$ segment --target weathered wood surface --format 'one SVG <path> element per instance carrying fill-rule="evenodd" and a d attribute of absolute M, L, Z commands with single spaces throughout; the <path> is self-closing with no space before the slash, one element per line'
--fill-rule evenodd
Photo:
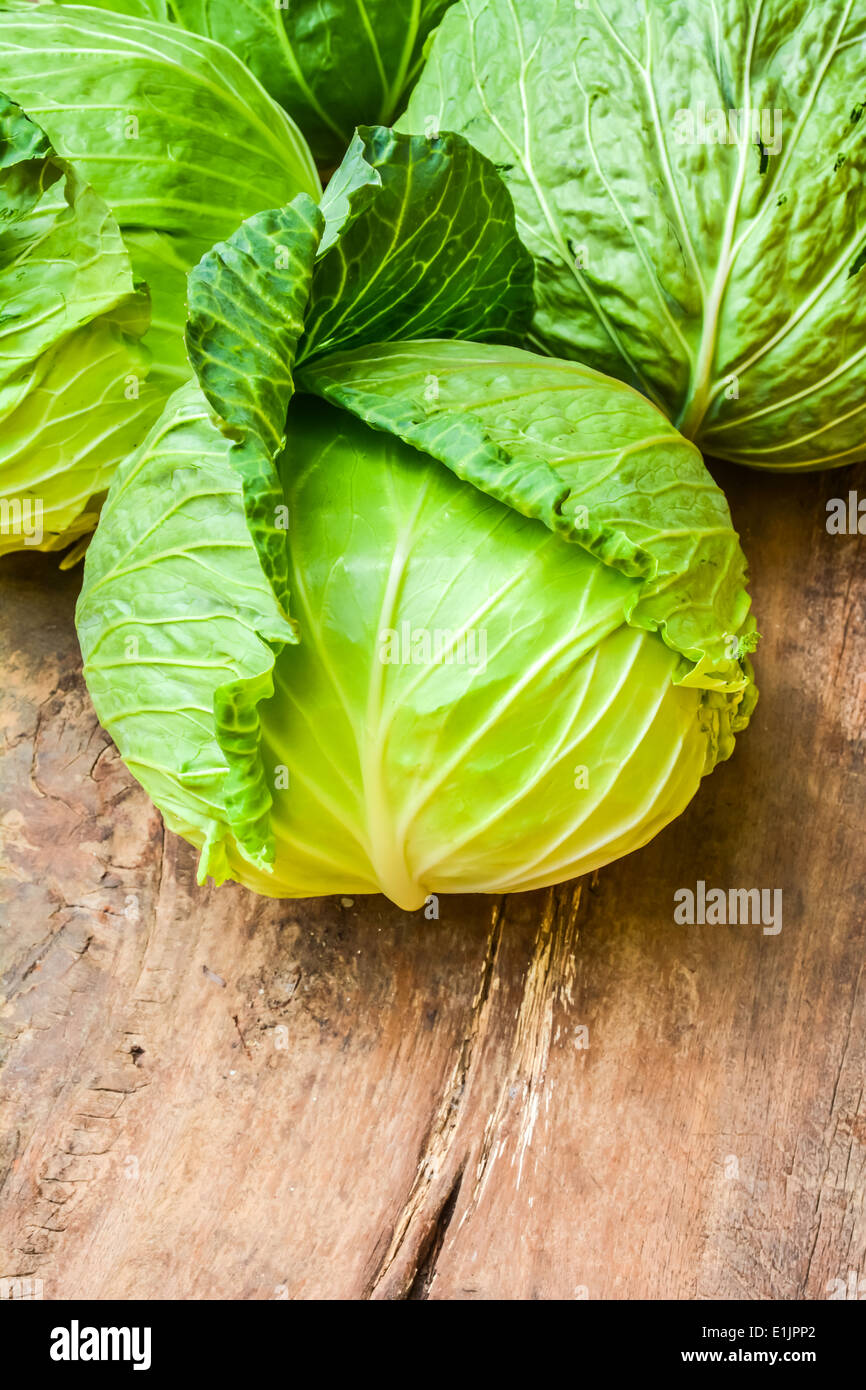
<path fill-rule="evenodd" d="M 442 899 L 439 923 L 374 900 L 269 903 L 233 887 L 196 889 L 193 851 L 167 833 L 97 725 L 82 685 L 72 622 L 76 578 L 57 574 L 53 560 L 30 555 L 2 568 L 2 827 L 6 868 L 2 1192 L 0 1276 L 39 1276 L 46 1298 L 782 1298 L 822 1299 L 843 1287 L 866 1294 L 864 1043 L 864 708 L 866 704 L 866 539 L 826 534 L 825 500 L 866 482 L 863 470 L 789 480 L 720 470 L 752 560 L 762 698 L 751 732 L 681 820 L 643 850 L 584 885 L 504 899 Z M 701 879 L 712 885 L 783 888 L 783 931 L 674 925 L 673 891 Z"/>

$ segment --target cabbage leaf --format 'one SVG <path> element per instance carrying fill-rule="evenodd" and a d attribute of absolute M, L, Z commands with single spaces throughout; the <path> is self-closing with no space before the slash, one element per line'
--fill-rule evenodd
<path fill-rule="evenodd" d="M 44 132 L 11 101 L 0 97 L 0 478 L 0 553 L 36 546 L 56 550 L 90 531 L 117 460 L 134 447 L 159 411 L 161 399 L 145 382 L 149 360 L 140 340 L 150 324 L 148 298 L 136 288 L 129 253 L 107 205 L 67 162 L 58 157 Z M 88 427 L 92 411 L 98 414 L 98 429 Z"/>
<path fill-rule="evenodd" d="M 252 213 L 288 204 L 298 192 L 319 197 L 321 188 L 310 152 L 294 124 L 231 53 L 214 43 L 166 24 L 106 14 L 90 7 L 0 6 L 0 89 L 8 93 L 7 111 L 20 108 L 47 140 L 44 167 L 55 174 L 38 207 L 4 228 L 3 306 L 7 379 L 2 396 L 8 413 L 0 464 L 0 488 L 8 503 L 2 547 L 22 545 L 20 518 L 37 504 L 44 514 L 43 548 L 58 548 L 92 531 L 112 470 L 142 439 L 172 392 L 191 377 L 183 336 L 187 320 L 187 275 L 202 257 Z M 27 339 L 29 376 L 16 356 L 25 350 L 13 336 L 29 314 L 34 326 Z M 73 229 L 80 240 L 78 249 L 57 246 Z M 0 196 L 7 198 L 15 176 L 10 163 Z M 19 243 L 26 231 L 32 243 L 25 252 Z M 68 332 L 74 317 L 81 321 L 74 337 Z M 19 114 L 15 131 L 26 130 Z"/>
<path fill-rule="evenodd" d="M 168 22 L 221 43 L 233 51 L 299 125 L 318 159 L 328 164 L 340 160 L 358 124 L 389 125 L 399 114 L 423 64 L 424 44 L 452 0 L 309 0 L 93 0 L 96 8 Z"/>
<path fill-rule="evenodd" d="M 746 5 L 733 0 L 459 0 L 446 14 L 400 129 L 462 132 L 497 165 L 514 198 L 521 235 L 535 262 L 538 306 L 532 340 L 541 350 L 591 365 L 640 389 L 708 454 L 763 468 L 815 468 L 845 464 L 862 455 L 866 438 L 866 217 L 863 190 L 866 177 L 866 14 L 849 0 L 812 3 L 772 0 Z"/>

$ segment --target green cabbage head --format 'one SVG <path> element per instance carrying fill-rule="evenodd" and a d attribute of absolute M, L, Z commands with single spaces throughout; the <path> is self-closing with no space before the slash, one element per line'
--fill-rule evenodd
<path fill-rule="evenodd" d="M 423 65 L 424 43 L 453 0 L 92 0 L 97 8 L 169 22 L 221 43 L 237 55 L 298 124 L 316 156 L 325 165 L 340 160 L 356 126 L 369 123 L 390 124 L 403 110 L 407 96 Z"/>
<path fill-rule="evenodd" d="M 457 136 L 431 141 L 362 131 L 319 208 L 308 197 L 250 219 L 191 274 L 188 345 L 198 378 L 173 396 L 147 438 L 119 469 L 88 557 L 77 619 L 89 688 L 101 721 L 171 827 L 201 849 L 200 875 L 234 879 L 273 897 L 382 891 L 407 910 L 440 892 L 494 892 L 548 886 L 639 847 L 687 806 L 703 776 L 728 755 L 755 702 L 748 653 L 755 643 L 742 555 L 725 500 L 692 445 L 634 389 L 571 361 L 536 356 L 516 346 L 531 317 L 531 265 L 516 236 L 510 200 L 492 168 Z"/>
<path fill-rule="evenodd" d="M 296 126 L 234 55 L 219 45 L 166 24 L 112 15 L 89 7 L 0 3 L 0 552 L 33 546 L 53 550 L 87 538 L 116 465 L 137 445 L 170 396 L 191 375 L 185 344 L 187 274 L 216 241 L 230 234 L 246 216 L 320 187 L 311 153 Z"/>
<path fill-rule="evenodd" d="M 705 453 L 768 469 L 824 468 L 850 462 L 866 454 L 866 11 L 852 0 L 515 0 L 458 0 L 445 16 L 401 127 L 414 131 L 436 127 L 463 133 L 497 164 L 514 197 L 521 236 L 535 259 L 538 306 L 532 337 L 543 350 L 587 363 L 630 383 L 654 401 Z"/>

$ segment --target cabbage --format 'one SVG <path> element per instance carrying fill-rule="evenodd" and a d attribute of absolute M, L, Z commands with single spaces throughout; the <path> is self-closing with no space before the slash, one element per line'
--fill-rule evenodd
<path fill-rule="evenodd" d="M 89 8 L 9 5 L 0 16 L 0 239 L 0 420 L 0 498 L 5 499 L 0 550 L 32 543 L 18 522 L 38 503 L 42 510 L 43 548 L 56 548 L 90 532 L 115 466 L 139 443 L 173 391 L 191 376 L 184 345 L 187 273 L 216 241 L 230 234 L 247 215 L 289 200 L 301 190 L 317 196 L 320 187 L 311 154 L 297 129 L 235 57 L 220 46 L 167 25 L 102 14 Z M 39 142 L 38 163 L 25 154 L 30 140 Z"/>
<path fill-rule="evenodd" d="M 866 293 L 864 10 L 848 0 L 771 0 L 750 4 L 728 0 L 458 0 L 443 20 L 401 126 L 409 131 L 440 127 L 463 133 L 497 164 L 514 198 L 521 235 L 535 260 L 538 307 L 532 339 L 542 350 L 586 363 L 629 382 L 655 402 L 704 452 L 757 467 L 787 469 L 838 466 L 863 455 L 866 433 Z"/>
<path fill-rule="evenodd" d="M 146 439 L 118 471 L 87 559 L 77 618 L 88 686 L 101 721 L 171 827 L 201 849 L 200 871 L 277 897 L 382 891 L 407 910 L 440 892 L 521 890 L 561 881 L 638 847 L 680 812 L 747 722 L 755 697 L 748 654 L 755 644 L 742 554 L 725 501 L 692 445 L 634 389 L 571 361 L 541 358 L 518 347 L 532 319 L 531 264 L 517 237 L 510 199 L 491 165 L 457 135 L 428 140 L 362 129 L 319 207 L 308 196 L 250 218 L 191 273 L 187 343 L 197 379 L 175 393 Z"/>
<path fill-rule="evenodd" d="M 424 42 L 453 0 L 245 0 L 93 0 L 97 8 L 176 23 L 186 29 L 218 41 L 233 51 L 298 123 L 318 159 L 327 164 L 340 159 L 358 124 L 390 124 L 400 112 L 422 65 Z"/>
<path fill-rule="evenodd" d="M 0 554 L 33 545 L 50 550 L 88 532 L 96 522 L 90 499 L 106 489 L 117 459 L 134 448 L 161 406 L 153 391 L 139 386 L 147 371 L 147 355 L 140 342 L 148 324 L 148 299 L 135 287 L 130 257 L 107 205 L 52 148 L 46 136 L 18 107 L 0 97 L 0 509 Z"/>

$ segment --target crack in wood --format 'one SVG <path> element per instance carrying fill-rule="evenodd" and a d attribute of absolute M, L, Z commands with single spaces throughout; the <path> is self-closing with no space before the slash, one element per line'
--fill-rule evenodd
<path fill-rule="evenodd" d="M 550 889 L 519 982 L 519 1001 L 511 1023 L 502 1016 L 503 999 L 510 991 L 497 992 L 503 980 L 497 979 L 507 898 L 496 901 L 470 1018 L 461 1046 L 421 1152 L 413 1185 L 394 1227 L 386 1254 L 368 1288 L 367 1298 L 404 1299 L 426 1297 L 433 1279 L 445 1229 L 453 1217 L 464 1173 L 472 1166 L 472 1184 L 458 1223 L 458 1231 L 477 1208 L 496 1163 L 511 1146 L 511 1165 L 517 1165 L 516 1189 L 520 1188 L 524 1163 L 531 1146 L 543 1104 L 548 1098 L 545 1088 L 557 1008 L 573 1005 L 574 955 L 582 885 L 576 884 Z M 481 1058 L 483 1040 L 495 1025 L 491 1021 L 493 1002 L 506 1031 L 495 1098 L 487 1114 L 466 1101 Z M 516 1125 L 510 1122 L 517 1108 Z"/>
<path fill-rule="evenodd" d="M 469 1022 L 438 1108 L 423 1144 L 412 1187 L 394 1226 L 388 1249 L 366 1291 L 366 1298 L 405 1298 L 417 1276 L 421 1259 L 420 1252 L 428 1247 L 430 1238 L 454 1188 L 453 1178 L 444 1197 L 440 1192 L 451 1158 L 463 1100 L 479 1039 L 485 1033 L 494 972 L 500 948 L 505 910 L 505 897 L 499 897 L 494 903 L 478 985 L 471 1005 Z M 430 1215 L 429 1206 L 439 1198 L 435 1216 Z"/>
<path fill-rule="evenodd" d="M 525 1159 L 531 1147 L 545 1094 L 547 1070 L 554 1033 L 554 1014 L 557 1003 L 573 1004 L 574 962 L 578 915 L 581 901 L 581 882 L 549 889 L 523 980 L 512 1045 L 496 1103 L 485 1124 L 476 1166 L 474 1187 L 461 1217 L 460 1226 L 474 1213 L 490 1178 L 495 1163 L 506 1151 L 510 1137 L 505 1117 L 517 1101 L 519 1109 L 511 1163 L 517 1165 L 516 1189 L 520 1189 Z"/>
<path fill-rule="evenodd" d="M 451 1188 L 447 1195 L 433 1224 L 426 1240 L 419 1252 L 416 1272 L 404 1296 L 407 1301 L 420 1301 L 428 1299 L 431 1286 L 436 1276 L 436 1266 L 458 1199 L 464 1171 L 461 1167 Z"/>

